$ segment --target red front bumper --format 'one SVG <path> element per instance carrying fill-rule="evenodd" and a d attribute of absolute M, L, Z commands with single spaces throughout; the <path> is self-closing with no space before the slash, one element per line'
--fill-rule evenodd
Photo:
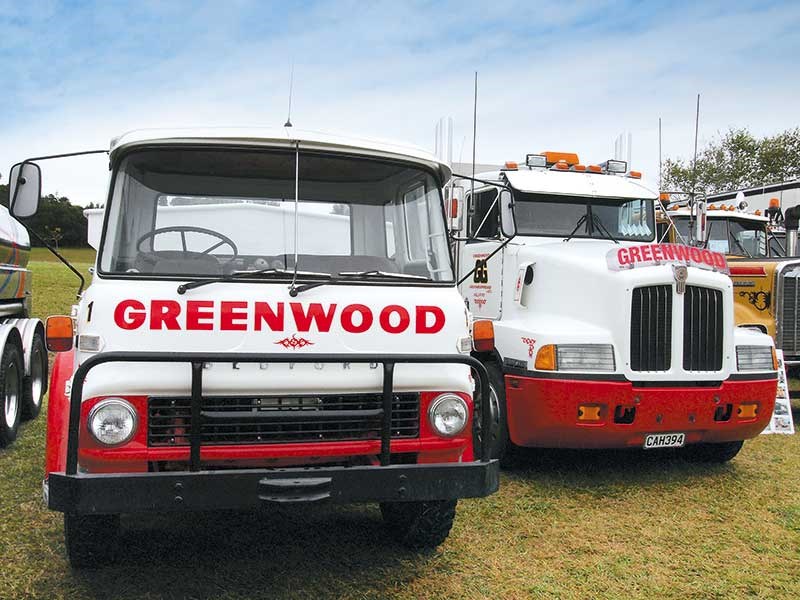
<path fill-rule="evenodd" d="M 518 446 L 561 448 L 609 448 L 642 447 L 647 434 L 673 432 L 686 434 L 686 443 L 735 441 L 755 437 L 765 428 L 771 418 L 776 394 L 777 379 L 724 381 L 719 387 L 634 387 L 630 381 L 606 381 L 536 378 L 507 375 L 505 379 L 509 433 L 512 442 Z M 597 407 L 598 419 L 594 421 L 579 421 L 579 405 Z M 631 408 L 635 408 L 632 423 L 615 422 L 615 414 L 631 416 Z M 751 407 L 745 405 L 742 416 L 738 408 L 742 405 L 756 404 L 755 416 L 750 416 Z M 729 410 L 728 420 L 719 419 Z"/>

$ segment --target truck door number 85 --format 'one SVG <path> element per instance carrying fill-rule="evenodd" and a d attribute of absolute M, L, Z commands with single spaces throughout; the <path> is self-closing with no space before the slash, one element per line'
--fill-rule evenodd
<path fill-rule="evenodd" d="M 475 265 L 474 277 L 473 279 L 474 283 L 488 283 L 488 269 L 487 260 L 483 259 L 477 259 Z"/>

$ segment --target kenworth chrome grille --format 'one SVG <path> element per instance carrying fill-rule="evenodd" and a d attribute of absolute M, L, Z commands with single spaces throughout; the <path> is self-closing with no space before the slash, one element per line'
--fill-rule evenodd
<path fill-rule="evenodd" d="M 266 397 L 208 397 L 203 399 L 201 411 L 201 441 L 202 445 L 257 444 L 359 440 L 380 440 L 382 394 L 349 394 L 337 395 Z M 148 446 L 189 446 L 191 409 L 189 398 L 150 397 L 148 401 Z M 419 393 L 401 393 L 393 395 L 391 438 L 416 438 L 419 434 Z"/>
<path fill-rule="evenodd" d="M 800 264 L 793 267 L 784 267 L 780 273 L 777 287 L 778 293 L 778 299 L 776 303 L 777 339 L 777 347 L 781 349 L 787 357 L 800 355 L 800 314 L 798 302 L 800 301 Z"/>
<path fill-rule="evenodd" d="M 632 296 L 631 327 L 630 334 L 631 370 L 636 371 L 666 371 L 670 369 L 671 361 L 672 301 L 672 285 L 658 285 L 653 286 L 634 288 Z"/>
<path fill-rule="evenodd" d="M 722 369 L 723 355 L 723 299 L 721 290 L 692 286 L 687 286 L 684 296 L 683 359 L 683 370 L 688 371 L 718 371 Z"/>

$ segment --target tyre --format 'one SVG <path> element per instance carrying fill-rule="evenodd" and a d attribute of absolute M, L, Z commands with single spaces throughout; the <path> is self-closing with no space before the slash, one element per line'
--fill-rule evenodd
<path fill-rule="evenodd" d="M 12 339 L 7 339 L 0 358 L 0 402 L 2 402 L 2 409 L 0 413 L 0 447 L 6 446 L 16 439 L 21 416 L 23 377 L 22 355 L 18 346 Z"/>
<path fill-rule="evenodd" d="M 80 568 L 88 568 L 101 566 L 112 563 L 116 556 L 120 523 L 119 515 L 77 515 L 64 513 L 64 521 L 65 543 L 68 560 L 73 567 Z"/>
<path fill-rule="evenodd" d="M 491 421 L 490 440 L 490 458 L 503 460 L 509 452 L 512 446 L 509 437 L 508 428 L 504 377 L 497 364 L 489 361 L 485 365 L 489 376 Z M 480 410 L 476 415 L 480 419 Z"/>
<path fill-rule="evenodd" d="M 686 446 L 683 450 L 684 458 L 690 462 L 707 463 L 723 463 L 731 460 L 738 454 L 743 445 L 743 441 L 732 441 L 734 442 L 714 443 L 703 443 Z"/>
<path fill-rule="evenodd" d="M 402 544 L 411 549 L 419 550 L 435 548 L 445 541 L 448 536 L 453 524 L 457 502 L 456 500 L 446 500 L 444 501 L 405 502 L 389 502 L 380 504 L 382 516 L 391 535 Z"/>
<path fill-rule="evenodd" d="M 48 355 L 42 333 L 37 329 L 34 335 L 31 347 L 30 364 L 30 374 L 23 379 L 22 419 L 32 419 L 37 417 L 41 409 L 43 398 L 47 390 L 48 372 Z"/>

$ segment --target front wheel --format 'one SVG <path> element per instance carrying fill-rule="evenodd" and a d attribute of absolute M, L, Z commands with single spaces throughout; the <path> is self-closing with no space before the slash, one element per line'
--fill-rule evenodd
<path fill-rule="evenodd" d="M 111 563 L 115 560 L 120 523 L 119 515 L 79 515 L 64 513 L 65 544 L 68 558 L 71 565 L 77 568 L 96 567 Z"/>
<path fill-rule="evenodd" d="M 0 401 L 2 401 L 2 411 L 0 415 L 0 447 L 6 446 L 16 439 L 21 416 L 23 377 L 23 369 L 21 352 L 13 340 L 6 340 L 0 359 Z"/>
<path fill-rule="evenodd" d="M 34 334 L 31 347 L 30 364 L 30 375 L 24 378 L 23 392 L 22 415 L 24 419 L 34 419 L 40 412 L 44 395 L 47 389 L 48 367 L 48 356 L 42 333 L 38 330 Z"/>
<path fill-rule="evenodd" d="M 383 519 L 391 535 L 406 547 L 417 550 L 426 549 L 434 549 L 446 540 L 453 525 L 457 500 L 440 501 L 406 502 L 391 502 L 381 503 L 380 507 Z"/>
<path fill-rule="evenodd" d="M 685 459 L 691 462 L 704 463 L 723 463 L 731 460 L 738 454 L 743 445 L 743 441 L 731 441 L 733 442 L 713 443 L 702 443 L 686 446 L 683 450 L 683 454 Z"/>

